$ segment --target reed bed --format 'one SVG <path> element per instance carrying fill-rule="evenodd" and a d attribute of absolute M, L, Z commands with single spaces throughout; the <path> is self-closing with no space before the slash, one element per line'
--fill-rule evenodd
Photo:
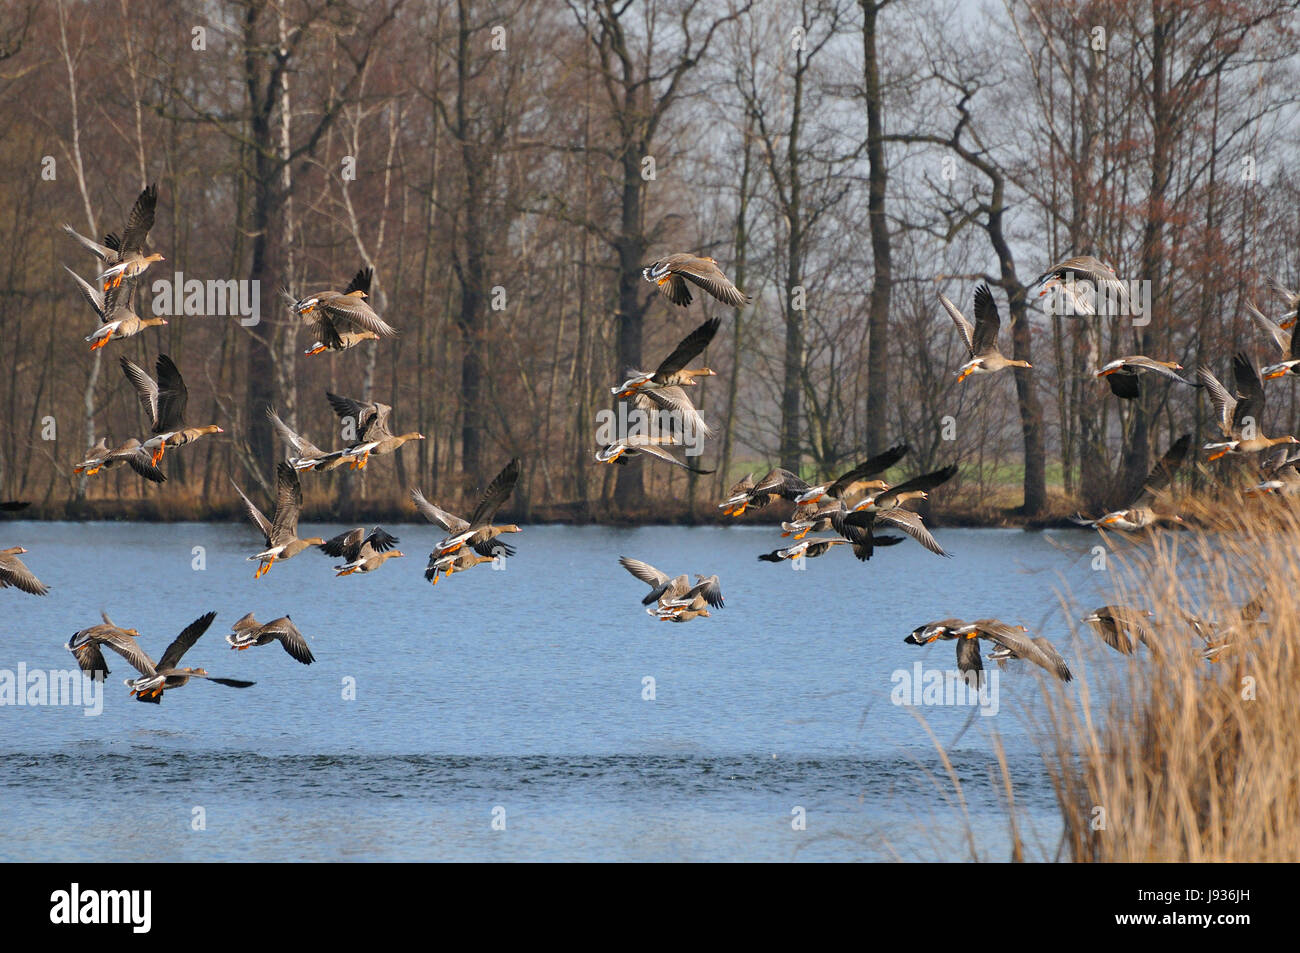
<path fill-rule="evenodd" d="M 1050 690 L 1040 734 L 1064 823 L 1065 855 L 1077 861 L 1300 861 L 1300 542 L 1300 517 L 1285 501 L 1237 499 L 1235 504 L 1197 513 L 1195 530 L 1158 531 L 1128 546 L 1116 542 L 1109 560 L 1114 603 L 1153 611 L 1151 644 L 1124 659 L 1083 625 L 1076 630 L 1074 691 Z M 1242 620 L 1243 606 L 1263 592 L 1263 613 L 1254 621 Z M 1212 663 L 1203 659 L 1207 639 L 1222 648 Z M 1070 607 L 1070 618 L 1081 618 L 1092 606 Z M 1112 653 L 1111 664 L 1089 665 L 1101 653 Z"/>

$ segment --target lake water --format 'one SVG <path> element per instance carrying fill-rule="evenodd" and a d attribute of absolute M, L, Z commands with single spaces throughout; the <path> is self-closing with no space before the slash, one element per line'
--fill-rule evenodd
<path fill-rule="evenodd" d="M 936 533 L 955 558 L 939 559 L 909 540 L 863 564 L 841 549 L 807 562 L 805 571 L 756 561 L 783 542 L 771 525 L 718 528 L 526 527 L 502 572 L 483 566 L 430 586 L 422 576 L 428 550 L 441 534 L 429 524 L 388 526 L 408 555 L 371 574 L 334 579 L 329 558 L 309 550 L 254 581 L 256 536 L 246 525 L 5 522 L 0 524 L 0 546 L 25 545 L 27 565 L 53 589 L 47 598 L 0 590 L 0 670 L 76 668 L 64 644 L 105 609 L 119 625 L 137 628 L 154 659 L 186 624 L 210 609 L 218 618 L 182 663 L 258 683 L 243 691 L 195 680 L 157 705 L 138 704 L 122 684 L 132 668 L 113 652 L 99 715 L 74 706 L 0 706 L 0 860 L 840 860 L 1009 858 L 1008 824 L 993 753 L 995 735 L 1009 751 L 1020 828 L 1031 857 L 1055 857 L 1061 825 L 1031 721 L 1042 694 L 1035 671 L 1019 665 L 999 674 L 997 715 L 982 718 L 969 706 L 899 706 L 890 702 L 893 672 L 954 667 L 952 642 L 918 649 L 901 641 L 916 624 L 948 616 L 1000 616 L 1052 638 L 1081 675 L 1060 597 L 1067 590 L 1091 609 L 1107 574 L 1091 571 L 1088 533 L 942 529 Z M 668 572 L 719 573 L 727 606 L 710 617 L 674 626 L 646 616 L 639 602 L 648 589 L 617 565 L 619 555 L 634 555 Z M 317 663 L 300 666 L 276 644 L 236 653 L 223 641 L 231 623 L 250 610 L 263 622 L 287 613 L 310 639 Z M 935 747 L 936 739 L 953 759 L 968 819 Z M 305 525 L 303 535 L 329 536 L 348 527 Z"/>

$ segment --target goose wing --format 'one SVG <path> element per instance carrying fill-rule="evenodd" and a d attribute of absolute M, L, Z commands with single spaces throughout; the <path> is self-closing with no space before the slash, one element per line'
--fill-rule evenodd
<path fill-rule="evenodd" d="M 1233 360 L 1233 372 L 1236 389 L 1236 406 L 1232 420 L 1234 431 L 1239 431 L 1245 424 L 1248 418 L 1253 421 L 1257 431 L 1261 422 L 1265 399 L 1262 381 L 1254 363 L 1244 351 L 1238 351 Z"/>
<path fill-rule="evenodd" d="M 715 317 L 703 323 L 684 338 L 670 354 L 661 362 L 653 376 L 657 380 L 661 380 L 683 369 L 709 345 L 720 325 L 722 319 Z"/>
<path fill-rule="evenodd" d="M 157 199 L 157 184 L 151 184 L 142 191 L 137 198 L 128 217 L 126 227 L 122 235 L 120 251 L 124 254 L 131 252 L 143 252 L 147 235 L 154 223 Z"/>
<path fill-rule="evenodd" d="M 489 525 L 499 509 L 511 495 L 518 481 L 521 469 L 520 459 L 516 457 L 511 460 L 490 483 L 472 514 L 469 521 L 471 527 L 476 528 Z"/>
<path fill-rule="evenodd" d="M 49 590 L 25 565 L 17 556 L 0 556 L 0 588 L 11 586 L 33 595 L 46 595 Z"/>
<path fill-rule="evenodd" d="M 715 298 L 726 304 L 739 308 L 745 305 L 749 298 L 730 281 L 719 267 L 716 262 L 710 259 L 693 257 L 677 267 L 677 273 L 706 291 Z"/>
<path fill-rule="evenodd" d="M 1196 372 L 1196 379 L 1207 391 L 1214 409 L 1221 432 L 1226 436 L 1230 436 L 1232 432 L 1232 423 L 1236 415 L 1237 400 L 1232 396 L 1207 367 L 1199 366 Z"/>
<path fill-rule="evenodd" d="M 201 616 L 188 625 L 166 649 L 156 668 L 160 670 L 172 669 L 176 668 L 182 657 L 197 641 L 202 634 L 208 629 L 215 617 L 216 611 L 211 611 Z"/>
<path fill-rule="evenodd" d="M 679 459 L 667 448 L 653 444 L 637 445 L 636 449 L 641 452 L 647 453 L 658 458 L 695 473 L 707 475 L 716 471 L 709 469 L 704 469 L 695 467 Z"/>
<path fill-rule="evenodd" d="M 140 367 L 125 356 L 120 356 L 119 361 L 125 375 L 136 392 L 138 398 L 149 419 L 154 432 L 160 432 L 157 425 L 158 419 L 158 407 L 159 389 L 157 383 Z"/>
<path fill-rule="evenodd" d="M 827 495 L 838 498 L 847 493 L 853 484 L 886 471 L 908 453 L 908 447 L 905 443 L 894 446 L 862 463 L 840 476 L 827 490 Z"/>
<path fill-rule="evenodd" d="M 182 376 L 172 359 L 167 354 L 159 354 L 156 363 L 158 394 L 158 417 L 159 433 L 182 429 L 188 398 L 188 392 Z"/>
<path fill-rule="evenodd" d="M 273 528 L 271 523 L 255 504 L 250 500 L 238 485 L 232 480 L 232 484 L 240 497 L 248 517 L 254 523 L 264 536 L 266 544 L 270 546 Z"/>
<path fill-rule="evenodd" d="M 155 483 L 161 483 L 166 481 L 166 476 L 159 468 L 153 465 L 151 455 L 145 451 L 139 441 L 133 438 L 111 453 L 110 458 L 125 460 L 130 467 L 139 475 Z"/>
<path fill-rule="evenodd" d="M 995 300 L 991 291 L 986 283 L 981 283 L 975 290 L 975 310 L 976 324 L 971 344 L 975 356 L 978 357 L 998 351 L 997 342 L 1000 327 L 1000 318 Z"/>
<path fill-rule="evenodd" d="M 876 522 L 888 524 L 895 526 L 922 544 L 926 549 L 940 556 L 949 556 L 924 525 L 921 516 L 913 511 L 897 508 L 878 514 Z"/>
<path fill-rule="evenodd" d="M 1273 341 L 1284 356 L 1292 356 L 1292 333 L 1282 329 L 1279 325 L 1265 316 L 1251 303 L 1247 303 L 1246 308 L 1249 315 L 1254 321 Z"/>
<path fill-rule="evenodd" d="M 105 296 L 99 289 L 87 282 L 73 270 L 64 265 L 64 269 L 75 281 L 82 296 L 100 318 L 101 323 L 105 321 L 108 310 L 105 305 Z"/>
<path fill-rule="evenodd" d="M 291 447 L 299 456 L 310 457 L 325 457 L 325 452 L 301 435 L 289 428 L 273 409 L 268 408 L 266 412 L 275 429 L 287 446 Z"/>
<path fill-rule="evenodd" d="M 355 561 L 367 536 L 364 527 L 359 527 L 340 534 L 319 545 L 319 547 L 327 556 L 340 557 L 349 562 Z"/>
<path fill-rule="evenodd" d="M 973 341 L 975 329 L 951 300 L 940 292 L 939 297 L 941 303 L 950 316 L 961 336 L 969 357 L 974 358 L 976 354 Z"/>
<path fill-rule="evenodd" d="M 270 542 L 276 545 L 287 543 L 297 538 L 297 531 L 299 516 L 303 503 L 303 495 L 298 473 L 289 463 L 281 461 L 277 466 L 276 475 L 276 499 L 273 521 L 271 525 Z"/>
<path fill-rule="evenodd" d="M 1142 488 L 1135 505 L 1148 502 L 1154 499 L 1158 493 L 1168 488 L 1185 460 L 1191 443 L 1192 435 L 1188 433 L 1183 435 L 1174 442 L 1153 468 Z"/>
<path fill-rule="evenodd" d="M 469 528 L 469 522 L 444 510 L 428 501 L 419 489 L 411 489 L 410 495 L 412 500 L 421 514 L 430 522 L 439 526 L 450 534 L 454 535 L 463 532 Z"/>
<path fill-rule="evenodd" d="M 997 620 L 983 620 L 976 624 L 980 635 L 1009 650 L 1014 657 L 1028 660 L 1051 672 L 1063 681 L 1071 681 L 1073 677 L 1063 658 L 1051 643 L 1047 639 L 1030 637 L 1022 630 Z"/>
<path fill-rule="evenodd" d="M 263 631 L 277 639 L 291 657 L 304 664 L 310 664 L 315 661 L 305 638 L 292 621 L 288 615 L 268 623 L 263 627 Z"/>

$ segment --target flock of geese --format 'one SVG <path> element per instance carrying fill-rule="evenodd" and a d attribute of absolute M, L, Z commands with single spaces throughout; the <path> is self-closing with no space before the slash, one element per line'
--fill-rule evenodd
<path fill-rule="evenodd" d="M 254 579 L 268 573 L 275 564 L 313 548 L 334 559 L 336 577 L 378 571 L 388 560 L 402 556 L 397 538 L 380 527 L 358 527 L 329 539 L 297 535 L 303 496 L 300 473 L 341 468 L 364 469 L 372 456 L 392 454 L 409 441 L 425 439 L 419 432 L 394 433 L 389 424 L 391 405 L 325 392 L 347 445 L 326 452 L 293 429 L 270 407 L 265 411 L 285 447 L 285 459 L 277 464 L 270 518 L 232 481 L 249 518 L 263 538 L 263 546 L 247 558 L 258 563 Z M 160 318 L 143 318 L 131 309 L 137 286 L 151 264 L 166 259 L 146 246 L 157 208 L 158 189 L 151 185 L 139 193 L 121 234 L 112 233 L 97 242 L 64 225 L 64 230 L 100 260 L 101 268 L 93 282 L 66 268 L 99 320 L 99 326 L 85 338 L 93 352 L 168 322 Z M 188 392 L 182 372 L 168 354 L 157 355 L 153 375 L 124 356 L 119 365 L 144 409 L 150 433 L 118 443 L 103 437 L 73 469 L 86 477 L 124 466 L 158 485 L 168 479 L 159 466 L 165 453 L 224 430 L 220 425 L 188 426 L 186 419 Z M 76 632 L 66 646 L 84 672 L 99 680 L 109 675 L 103 648 L 119 653 L 140 674 L 125 681 L 131 695 L 141 702 L 159 703 L 166 690 L 178 688 L 195 678 L 242 689 L 254 682 L 213 676 L 201 667 L 181 667 L 181 660 L 209 628 L 217 613 L 209 611 L 183 629 L 156 661 L 140 646 L 138 630 L 117 625 L 103 612 L 102 622 Z M 515 554 L 498 536 L 520 532 L 515 524 L 496 525 L 493 518 L 512 493 L 520 475 L 520 461 L 513 458 L 492 482 L 468 519 L 440 508 L 415 489 L 411 496 L 416 509 L 445 533 L 429 556 L 424 578 L 435 584 L 443 577 Z M 367 302 L 374 271 L 362 268 L 342 291 L 324 290 L 298 298 L 284 289 L 288 310 L 317 337 L 306 355 L 346 350 L 368 340 L 394 337 L 398 333 Z M 278 642 L 291 657 L 306 665 L 315 661 L 306 639 L 288 615 L 262 624 L 249 613 L 234 623 L 225 641 L 237 652 Z M 50 591 L 18 557 L 28 550 L 16 546 L 0 552 L 0 588 L 12 586 L 37 596 Z"/>
<path fill-rule="evenodd" d="M 893 485 L 881 478 L 909 452 L 901 443 L 816 486 L 779 466 L 757 480 L 752 472 L 733 486 L 718 508 L 733 519 L 782 499 L 793 509 L 780 525 L 785 544 L 757 558 L 766 562 L 804 561 L 846 545 L 860 561 L 909 537 L 937 556 L 949 556 L 913 507 L 958 473 L 953 464 Z M 327 452 L 293 429 L 270 407 L 265 411 L 285 447 L 285 459 L 278 463 L 270 518 L 235 483 L 235 488 L 264 545 L 247 558 L 258 563 L 255 577 L 312 548 L 334 559 L 336 576 L 373 572 L 403 554 L 383 527 L 358 527 L 329 539 L 298 536 L 302 472 L 365 468 L 371 456 L 392 454 L 422 433 L 394 433 L 389 424 L 391 405 L 326 392 L 347 444 Z M 1204 366 L 1188 381 L 1177 363 L 1134 354 L 1109 361 L 1096 372 L 1121 400 L 1139 397 L 1144 373 L 1207 390 L 1225 439 L 1206 445 L 1211 458 L 1269 451 L 1256 492 L 1300 493 L 1300 456 L 1278 445 L 1300 443 L 1294 436 L 1266 437 L 1260 431 L 1266 380 L 1300 374 L 1300 335 L 1293 335 L 1300 295 L 1271 280 L 1270 287 L 1287 302 L 1288 313 L 1276 324 L 1252 307 L 1252 317 L 1275 341 L 1284 359 L 1259 372 L 1244 352 L 1233 358 L 1233 394 Z M 597 463 L 625 466 L 638 457 L 662 461 L 698 473 L 712 473 L 688 462 L 701 448 L 692 438 L 714 435 L 690 397 L 690 389 L 716 372 L 696 363 L 719 330 L 720 317 L 695 327 L 652 371 L 631 368 L 610 393 L 656 424 L 621 436 L 596 452 Z M 158 198 L 152 185 L 140 192 L 122 232 L 93 242 L 65 224 L 64 229 L 103 265 L 93 283 L 68 269 L 100 323 L 85 339 L 94 351 L 168 322 L 137 315 L 130 306 L 136 283 L 161 255 L 146 248 Z M 74 470 L 87 476 L 125 465 L 152 483 L 167 481 L 159 465 L 165 453 L 224 430 L 219 425 L 187 425 L 187 391 L 181 371 L 167 354 L 158 354 L 153 375 L 123 356 L 119 365 L 145 411 L 150 433 L 116 444 L 102 438 Z M 178 664 L 216 618 L 210 611 L 186 627 L 155 662 L 140 646 L 138 632 L 108 619 L 75 633 L 67 646 L 85 673 L 100 679 L 109 674 L 102 650 L 107 646 L 140 673 L 126 683 L 135 699 L 154 703 L 195 677 L 240 689 L 254 684 Z M 441 509 L 415 488 L 410 494 L 416 510 L 445 533 L 430 553 L 424 574 L 429 583 L 515 554 L 501 536 L 520 532 L 520 526 L 494 522 L 521 475 L 517 457 L 492 480 L 468 518 Z M 980 639 L 993 644 L 990 661 L 1028 660 L 1064 682 L 1073 676 L 1052 642 L 996 618 L 946 619 L 919 625 L 904 640 L 913 646 L 955 640 L 958 669 L 967 677 L 982 678 Z M 398 334 L 367 302 L 373 271 L 362 268 L 342 292 L 327 290 L 299 297 L 283 291 L 289 311 L 317 336 L 307 355 L 343 350 Z M 651 588 L 642 601 L 652 618 L 686 623 L 725 606 L 718 576 L 671 576 L 637 558 L 621 557 L 622 567 Z M 946 295 L 938 298 L 960 334 L 967 358 L 956 370 L 958 380 L 1032 365 L 1003 355 L 998 346 L 1001 316 L 987 283 L 974 289 L 974 325 Z M 643 275 L 673 305 L 688 307 L 695 287 L 736 309 L 750 301 L 711 258 L 675 253 L 644 268 Z M 1092 290 L 1122 304 L 1129 299 L 1126 283 L 1097 258 L 1086 256 L 1063 260 L 1035 279 L 1043 295 L 1057 288 L 1080 314 L 1096 314 Z M 1077 522 L 1098 528 L 1136 531 L 1179 516 L 1158 512 L 1154 505 L 1188 455 L 1192 436 L 1184 435 L 1168 449 L 1128 508 Z M 287 615 L 263 624 L 249 614 L 235 622 L 225 640 L 237 652 L 276 642 L 303 665 L 315 661 L 305 638 Z M 1104 606 L 1083 619 L 1112 647 L 1127 654 L 1152 641 L 1151 613 L 1122 606 Z M 1255 624 L 1264 607 L 1262 594 L 1243 609 L 1242 621 L 1223 630 L 1190 616 L 1181 621 L 1207 640 L 1206 658 L 1215 658 L 1231 641 L 1223 635 Z M 49 591 L 18 557 L 28 550 L 14 547 L 0 551 L 0 588 L 11 586 L 38 596 Z"/>

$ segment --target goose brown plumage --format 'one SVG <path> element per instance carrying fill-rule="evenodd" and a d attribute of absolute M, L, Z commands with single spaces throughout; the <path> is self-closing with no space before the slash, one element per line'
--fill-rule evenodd
<path fill-rule="evenodd" d="M 705 350 L 715 335 L 721 322 L 721 318 L 714 318 L 704 322 L 683 339 L 652 373 L 634 369 L 627 369 L 628 379 L 619 386 L 611 388 L 611 393 L 618 398 L 630 397 L 636 392 L 675 387 L 693 386 L 697 383 L 695 378 L 703 376 L 716 376 L 714 371 L 706 367 L 691 369 L 686 366 Z"/>
<path fill-rule="evenodd" d="M 1162 514 L 1155 511 L 1154 504 L 1160 493 L 1169 487 L 1186 458 L 1192 438 L 1191 434 L 1185 434 L 1175 441 L 1152 469 L 1134 501 L 1127 508 L 1110 512 L 1094 520 L 1076 516 L 1072 520 L 1079 524 L 1095 528 L 1108 527 L 1129 531 L 1140 530 L 1163 520 L 1182 522 L 1181 517 L 1175 514 Z"/>
<path fill-rule="evenodd" d="M 938 297 L 959 331 L 970 359 L 958 369 L 958 383 L 973 374 L 990 374 L 1009 368 L 1032 368 L 1028 361 L 1007 358 L 998 350 L 997 339 L 1000 328 L 1000 318 L 995 300 L 987 284 L 981 283 L 976 289 L 974 298 L 976 323 L 973 328 L 958 308 L 942 293 Z"/>
<path fill-rule="evenodd" d="M 367 533 L 363 526 L 338 535 L 318 546 L 325 554 L 343 559 L 344 563 L 334 567 L 337 576 L 377 571 L 388 559 L 403 557 L 404 553 L 393 548 L 400 540 L 378 527 Z"/>
<path fill-rule="evenodd" d="M 494 516 L 513 492 L 521 472 L 520 458 L 512 458 L 487 487 L 467 521 L 429 503 L 417 488 L 411 492 L 412 500 L 425 518 L 443 528 L 449 534 L 436 544 L 430 556 L 430 566 L 442 556 L 467 546 L 490 558 L 497 555 L 513 555 L 515 550 L 504 543 L 492 543 L 500 534 L 521 532 L 520 527 L 514 524 L 493 525 Z"/>
<path fill-rule="evenodd" d="M 1271 438 L 1264 435 L 1261 424 L 1265 402 L 1265 392 L 1259 373 L 1245 352 L 1239 352 L 1234 356 L 1233 369 L 1236 394 L 1230 394 L 1207 367 L 1202 366 L 1197 369 L 1197 379 L 1206 388 L 1215 410 L 1217 422 L 1226 440 L 1205 444 L 1204 449 L 1211 451 L 1208 461 L 1214 461 L 1228 454 L 1242 454 L 1258 452 L 1283 443 L 1300 443 L 1293 435 Z"/>
<path fill-rule="evenodd" d="M 184 416 L 188 400 L 188 391 L 179 370 L 167 354 L 159 354 L 156 363 L 157 382 L 127 357 L 120 357 L 120 363 L 125 375 L 135 389 L 137 396 L 150 419 L 152 437 L 143 443 L 144 449 L 153 451 L 152 464 L 156 467 L 167 448 L 184 446 L 208 434 L 225 432 L 219 425 L 185 427 Z"/>
<path fill-rule="evenodd" d="M 0 551 L 0 588 L 13 587 L 33 595 L 42 596 L 48 593 L 49 587 L 44 584 L 32 573 L 18 556 L 29 551 L 18 545 Z"/>
<path fill-rule="evenodd" d="M 102 292 L 82 279 L 77 273 L 64 266 L 66 271 L 74 278 L 83 296 L 95 312 L 100 321 L 100 327 L 83 339 L 91 344 L 92 351 L 102 348 L 115 338 L 119 340 L 135 336 L 146 328 L 167 325 L 169 321 L 160 317 L 141 317 L 120 301 L 120 288 L 114 287 Z"/>
<path fill-rule="evenodd" d="M 749 301 L 749 297 L 739 290 L 725 275 L 714 258 L 683 253 L 676 253 L 660 259 L 643 269 L 643 278 L 656 285 L 665 298 L 683 308 L 691 303 L 692 297 L 688 282 L 701 288 L 718 300 L 733 307 L 741 308 Z"/>
<path fill-rule="evenodd" d="M 106 439 L 102 438 L 88 452 L 87 457 L 73 467 L 75 473 L 90 476 L 97 474 L 102 470 L 110 470 L 127 464 L 139 475 L 155 483 L 166 482 L 166 475 L 152 463 L 150 454 L 145 450 L 138 439 L 132 438 L 116 448 L 109 449 Z"/>
<path fill-rule="evenodd" d="M 194 677 L 230 687 L 243 688 L 253 686 L 254 682 L 243 680 L 212 677 L 203 668 L 179 667 L 180 660 L 208 628 L 215 617 L 216 612 L 208 612 L 187 626 L 167 648 L 158 662 L 154 663 L 142 650 L 138 652 L 130 651 L 128 645 L 119 639 L 107 639 L 101 643 L 119 652 L 141 675 L 124 681 L 138 701 L 156 703 L 160 702 L 164 691 L 184 686 Z"/>
<path fill-rule="evenodd" d="M 253 578 L 259 578 L 271 569 L 277 560 L 287 560 L 311 547 L 323 545 L 325 541 L 322 537 L 299 538 L 297 534 L 298 521 L 303 503 L 303 495 L 297 471 L 287 462 L 280 462 L 276 470 L 276 494 L 273 518 L 269 520 L 252 502 L 238 485 L 232 482 L 244 505 L 247 515 L 263 534 L 265 549 L 247 558 L 251 561 L 256 560 L 260 564 Z"/>
<path fill-rule="evenodd" d="M 289 655 L 302 664 L 312 664 L 315 660 L 305 638 L 287 615 L 264 624 L 258 623 L 251 612 L 232 624 L 232 633 L 225 638 L 234 650 L 243 651 L 255 646 L 262 646 L 278 641 Z"/>
<path fill-rule="evenodd" d="M 378 315 L 367 302 L 373 277 L 373 268 L 361 268 L 342 293 L 330 290 L 313 293 L 297 300 L 286 289 L 283 293 L 290 303 L 290 310 L 314 328 L 320 339 L 304 352 L 310 356 L 329 350 L 345 350 L 366 340 L 395 336 L 398 332 Z"/>
<path fill-rule="evenodd" d="M 107 269 L 97 277 L 105 291 L 120 286 L 124 278 L 136 278 L 143 274 L 152 263 L 164 261 L 165 257 L 158 253 L 145 254 L 147 236 L 154 223 L 157 198 L 157 186 L 151 184 L 140 193 L 134 204 L 114 253 L 103 260 Z M 88 246 L 93 245 L 73 232 L 74 236 Z"/>

